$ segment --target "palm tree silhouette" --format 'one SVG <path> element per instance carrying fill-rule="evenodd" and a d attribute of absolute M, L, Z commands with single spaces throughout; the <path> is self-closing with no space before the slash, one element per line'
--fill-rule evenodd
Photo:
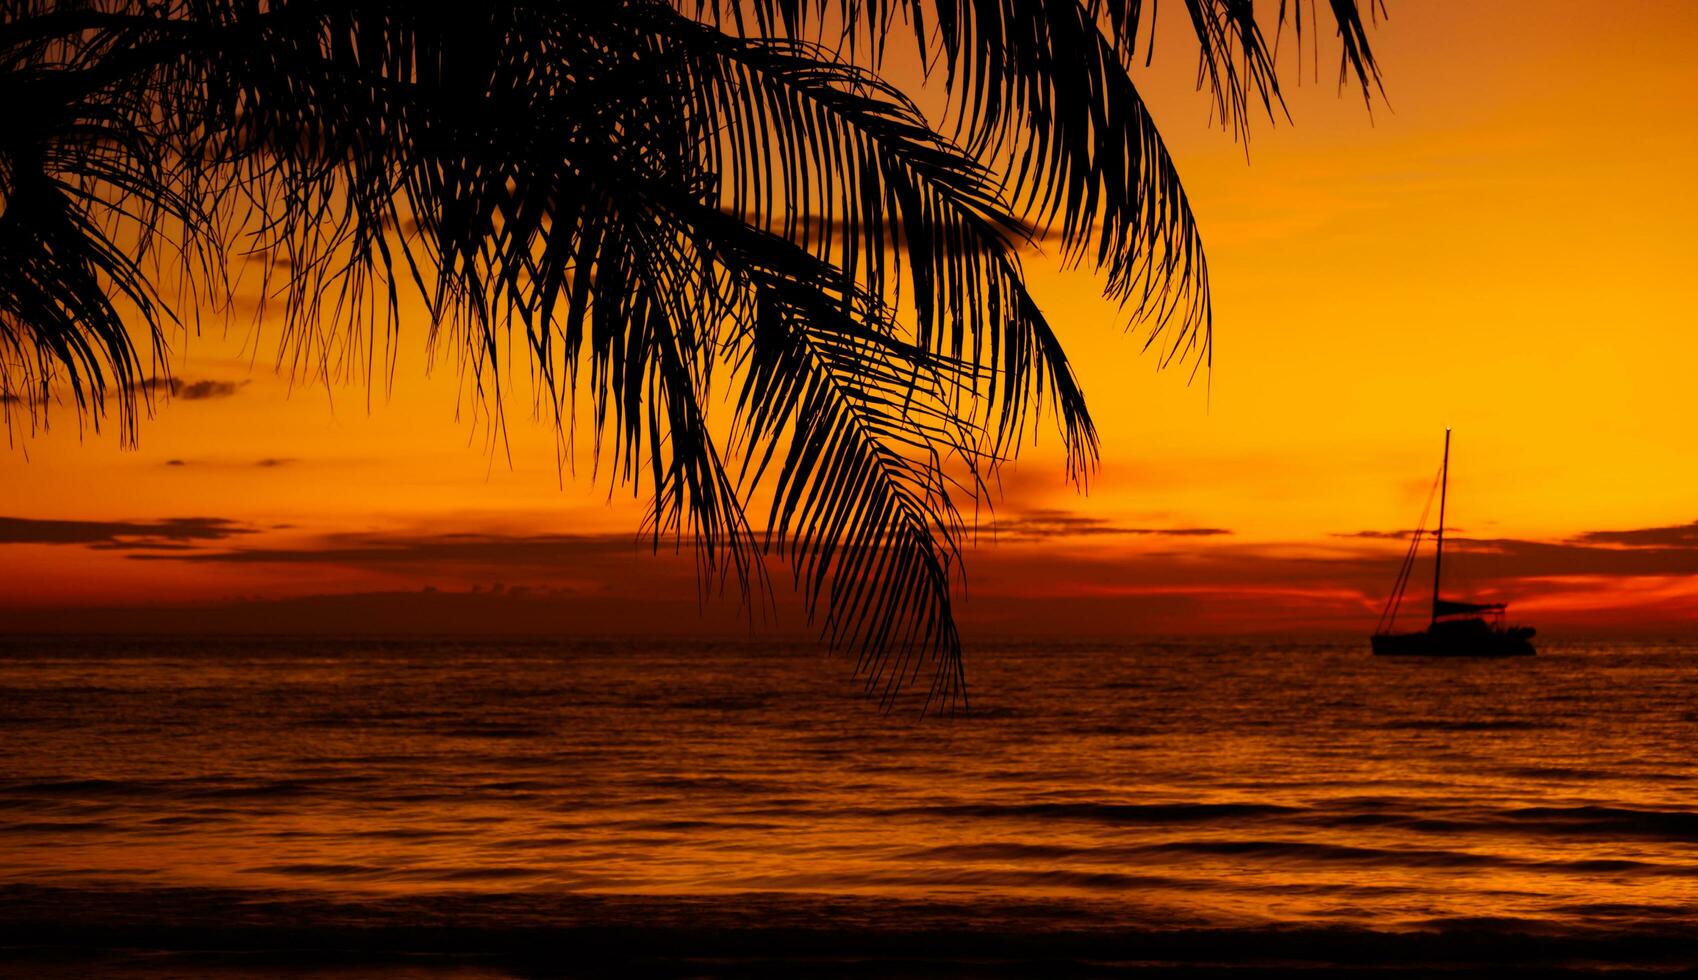
<path fill-rule="evenodd" d="M 919 679 L 931 706 L 953 706 L 966 695 L 951 596 L 964 520 L 960 510 L 1050 413 L 1066 443 L 1068 475 L 1082 481 L 1096 460 L 1098 437 L 1059 339 L 1025 288 L 1019 248 L 1053 234 L 1068 264 L 1090 263 L 1163 361 L 1208 362 L 1210 313 L 1205 255 L 1179 177 L 1129 70 L 1153 45 L 1153 13 L 1139 0 L 742 0 L 529 0 L 453 5 L 394 0 L 26 0 L 9 4 L 0 33 L 0 383 L 7 413 L 41 425 L 55 400 L 98 427 L 110 403 L 129 441 L 171 329 L 199 308 L 227 308 L 238 284 L 231 255 L 260 266 L 288 358 L 307 365 L 376 365 L 399 331 L 402 291 L 417 290 L 429 306 L 429 344 L 458 354 L 469 380 L 499 413 L 511 367 L 503 352 L 522 339 L 545 409 L 569 431 L 582 387 L 600 461 L 653 498 L 646 533 L 691 543 L 708 580 L 765 589 L 764 555 L 783 554 L 831 643 L 857 653 L 867 688 L 885 699 Z M 1282 110 L 1274 52 L 1248 0 L 1181 0 L 1219 121 L 1241 133 L 1252 112 Z M 880 73 L 893 44 L 912 45 L 951 99 L 943 118 L 931 118 Z M 1367 93 L 1378 81 L 1358 0 L 1328 0 L 1346 73 Z M 1316 32 L 1314 3 L 1281 0 L 1274 26 Z"/>

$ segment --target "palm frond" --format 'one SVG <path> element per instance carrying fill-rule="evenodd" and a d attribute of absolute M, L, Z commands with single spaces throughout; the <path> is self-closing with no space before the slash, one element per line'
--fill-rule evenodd
<path fill-rule="evenodd" d="M 149 373 L 130 331 L 130 318 L 140 321 L 153 365 L 165 362 L 165 329 L 174 319 L 139 260 L 135 241 L 145 242 L 163 220 L 191 221 L 195 206 L 160 176 L 164 164 L 126 125 L 120 109 L 78 102 L 75 79 L 53 72 L 21 69 L 8 72 L 0 83 L 0 98 L 12 107 L 0 138 L 0 177 L 5 208 L 0 217 L 0 341 L 0 390 L 13 394 L 32 413 L 45 417 L 55 386 L 66 388 L 79 416 L 100 421 L 110 394 L 119 407 L 121 439 L 134 439 L 138 418 L 133 393 Z"/>
<path fill-rule="evenodd" d="M 929 674 L 926 707 L 951 710 L 967 701 L 959 638 L 952 615 L 952 572 L 960 563 L 961 516 L 952 499 L 948 456 L 972 461 L 981 433 L 955 406 L 975 386 L 975 366 L 905 341 L 891 311 L 876 294 L 841 286 L 842 272 L 787 239 L 706 210 L 697 210 L 692 226 L 700 240 L 734 275 L 744 294 L 727 341 L 742 378 L 734 430 L 743 463 L 740 476 L 745 487 L 771 482 L 767 543 L 785 549 L 811 612 L 822 616 L 833 645 L 856 651 L 868 690 L 889 705 L 907 683 Z"/>
<path fill-rule="evenodd" d="M 709 155 L 705 167 L 721 177 L 720 202 L 729 210 L 843 268 L 847 287 L 908 304 L 913 312 L 916 345 L 981 369 L 978 397 L 962 401 L 959 409 L 985 413 L 992 429 L 993 457 L 1002 456 L 1035 419 L 1029 411 L 1035 397 L 1048 396 L 1061 424 L 1071 472 L 1082 474 L 1094 463 L 1097 442 L 1084 398 L 1052 328 L 1027 291 L 1016 248 L 1028 234 L 1000 195 L 994 175 L 932 128 L 909 98 L 865 69 L 841 62 L 817 45 L 783 39 L 754 41 L 729 37 L 679 17 L 656 19 L 654 29 L 683 42 L 686 76 L 679 81 L 694 97 L 690 109 Z"/>
<path fill-rule="evenodd" d="M 1106 294 L 1148 324 L 1162 361 L 1209 357 L 1210 305 L 1201 237 L 1176 169 L 1132 76 L 1139 47 L 1154 32 L 1140 0 L 782 0 L 574 3 L 517 0 L 462 6 L 382 0 L 103 0 L 87 3 L 20 0 L 0 19 L 0 103 L 17 108 L 0 131 L 0 410 L 40 416 L 61 393 L 87 419 L 115 401 L 128 440 L 179 311 L 232 313 L 238 288 L 267 298 L 253 327 L 276 325 L 279 361 L 301 377 L 389 377 L 408 289 L 425 300 L 429 350 L 454 359 L 500 432 L 520 342 L 539 410 L 571 434 L 583 392 L 598 470 L 651 500 L 645 530 L 655 546 L 692 547 L 705 584 L 737 582 L 748 599 L 766 592 L 765 558 L 779 553 L 832 645 L 855 651 L 869 690 L 886 703 L 923 681 L 929 708 L 964 704 L 966 688 L 953 612 L 965 500 L 980 501 L 995 470 L 1051 412 L 1065 439 L 1069 472 L 1081 481 L 1097 459 L 1097 434 L 1058 335 L 1028 291 L 1019 249 L 1058 228 L 1065 262 L 1100 269 Z M 1227 126 L 1282 106 L 1273 50 L 1244 0 L 1184 0 L 1205 84 Z M 879 71 L 890 39 L 906 36 L 939 72 L 954 106 L 936 121 Z M 1357 0 L 1328 0 L 1348 69 L 1365 91 L 1378 80 Z M 1304 32 L 1316 13 L 1295 0 L 1277 16 Z"/>
<path fill-rule="evenodd" d="M 848 52 L 869 51 L 875 67 L 891 33 L 910 32 L 926 63 L 942 59 L 944 85 L 954 102 L 953 130 L 969 154 L 997 170 L 1021 219 L 1049 231 L 1059 222 L 1064 253 L 1071 264 L 1090 261 L 1105 274 L 1105 293 L 1152 327 L 1145 346 L 1155 345 L 1166 333 L 1163 360 L 1208 352 L 1211 315 L 1201 236 L 1170 155 L 1131 75 L 1138 61 L 1154 56 L 1154 5 L 1132 0 L 758 0 L 732 5 L 730 16 L 709 0 L 697 0 L 698 14 L 765 37 L 843 36 Z M 1183 0 L 1182 8 L 1198 53 L 1198 83 L 1211 93 L 1219 120 L 1240 136 L 1247 136 L 1253 107 L 1272 115 L 1284 107 L 1274 55 L 1252 3 L 1241 0 Z M 1341 72 L 1352 71 L 1366 94 L 1380 82 L 1358 0 L 1327 0 L 1341 43 Z M 1292 23 L 1299 36 L 1316 21 L 1313 0 L 1282 0 L 1274 23 Z M 1368 0 L 1370 15 L 1382 11 L 1379 0 Z"/>

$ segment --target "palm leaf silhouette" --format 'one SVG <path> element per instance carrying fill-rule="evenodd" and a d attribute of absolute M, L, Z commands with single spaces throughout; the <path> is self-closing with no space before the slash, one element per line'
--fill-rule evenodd
<path fill-rule="evenodd" d="M 539 402 L 570 433 L 584 392 L 598 461 L 653 500 L 646 533 L 693 547 L 707 583 L 723 575 L 750 596 L 765 588 L 765 556 L 781 553 L 833 645 L 856 652 L 869 691 L 887 701 L 922 679 L 928 707 L 956 706 L 966 693 L 953 610 L 965 500 L 982 501 L 987 480 L 1051 414 L 1066 444 L 1069 475 L 1083 481 L 1096 461 L 1098 437 L 1059 338 L 1026 289 L 1019 252 L 1035 236 L 1058 236 L 1066 263 L 1091 265 L 1163 361 L 1208 362 L 1210 305 L 1202 241 L 1176 169 L 1131 73 L 1154 46 L 1153 12 L 1137 0 L 627 0 L 436 5 L 387 0 L 104 0 L 82 3 L 23 0 L 0 23 L 0 97 L 10 114 L 0 136 L 0 374 L 4 412 L 40 425 L 60 401 L 97 427 L 116 404 L 121 439 L 131 440 L 177 316 L 225 308 L 241 285 L 231 256 L 255 257 L 285 363 L 302 375 L 387 377 L 404 291 L 417 291 L 429 308 L 428 344 L 454 357 L 499 420 L 514 368 L 503 352 L 521 339 Z M 1253 113 L 1282 111 L 1273 47 L 1246 0 L 1182 0 L 1200 70 L 1221 123 L 1242 136 Z M 946 118 L 932 119 L 881 74 L 889 49 L 911 44 L 951 99 Z M 1325 9 L 1341 40 L 1341 72 L 1368 93 L 1379 84 L 1358 0 L 1329 0 Z M 1282 0 L 1273 23 L 1315 33 L 1316 4 Z M 718 391 L 733 392 L 730 415 L 712 410 Z"/>

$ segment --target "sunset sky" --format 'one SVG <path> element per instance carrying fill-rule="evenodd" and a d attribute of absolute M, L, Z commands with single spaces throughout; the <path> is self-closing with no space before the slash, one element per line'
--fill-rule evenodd
<path fill-rule="evenodd" d="M 1369 111 L 1355 91 L 1335 88 L 1336 49 L 1322 39 L 1319 76 L 1287 88 L 1293 124 L 1258 125 L 1247 148 L 1211 122 L 1183 42 L 1160 47 L 1146 87 L 1203 227 L 1216 299 L 1213 369 L 1158 371 L 1088 271 L 1062 272 L 1054 255 L 1025 255 L 1032 286 L 1076 364 L 1103 440 L 1103 465 L 1084 496 L 1065 483 L 1053 436 L 1004 472 L 1003 493 L 969 553 L 963 620 L 969 637 L 999 632 L 1166 633 L 1296 630 L 1366 632 L 1373 624 L 1405 544 L 1386 534 L 1413 526 L 1436 471 L 1445 426 L 1455 427 L 1449 525 L 1459 540 L 1454 590 L 1512 599 L 1512 615 L 1549 631 L 1690 630 L 1698 623 L 1698 251 L 1696 3 L 1658 2 L 1395 0 L 1373 37 L 1387 92 Z M 423 323 L 404 323 L 392 384 L 295 379 L 277 369 L 277 334 L 242 324 L 173 338 L 176 396 L 160 399 L 134 450 L 58 411 L 44 434 L 13 413 L 9 448 L 0 453 L 0 620 L 22 628 L 449 628 L 625 632 L 735 626 L 735 601 L 715 603 L 698 619 L 694 566 L 687 556 L 653 558 L 635 537 L 643 502 L 595 471 L 586 437 L 562 469 L 556 434 L 516 396 L 499 434 L 445 362 L 426 372 Z"/>

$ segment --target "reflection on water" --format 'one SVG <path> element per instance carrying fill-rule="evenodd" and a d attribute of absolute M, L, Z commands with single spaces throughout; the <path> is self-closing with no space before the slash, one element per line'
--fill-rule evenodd
<path fill-rule="evenodd" d="M 352 895 L 436 892 L 636 893 L 674 898 L 754 892 L 943 902 L 1068 900 L 1110 919 L 1244 928 L 1276 923 L 1358 925 L 1384 931 L 1476 917 L 1505 917 L 1580 928 L 1667 920 L 1698 908 L 1698 647 L 1673 645 L 1555 646 L 1525 662 L 1376 660 L 1360 645 L 1198 643 L 976 649 L 974 714 L 950 721 L 881 714 L 849 693 L 845 664 L 775 647 L 491 642 L 15 639 L 0 644 L 0 885 L 117 891 L 181 886 Z"/>

